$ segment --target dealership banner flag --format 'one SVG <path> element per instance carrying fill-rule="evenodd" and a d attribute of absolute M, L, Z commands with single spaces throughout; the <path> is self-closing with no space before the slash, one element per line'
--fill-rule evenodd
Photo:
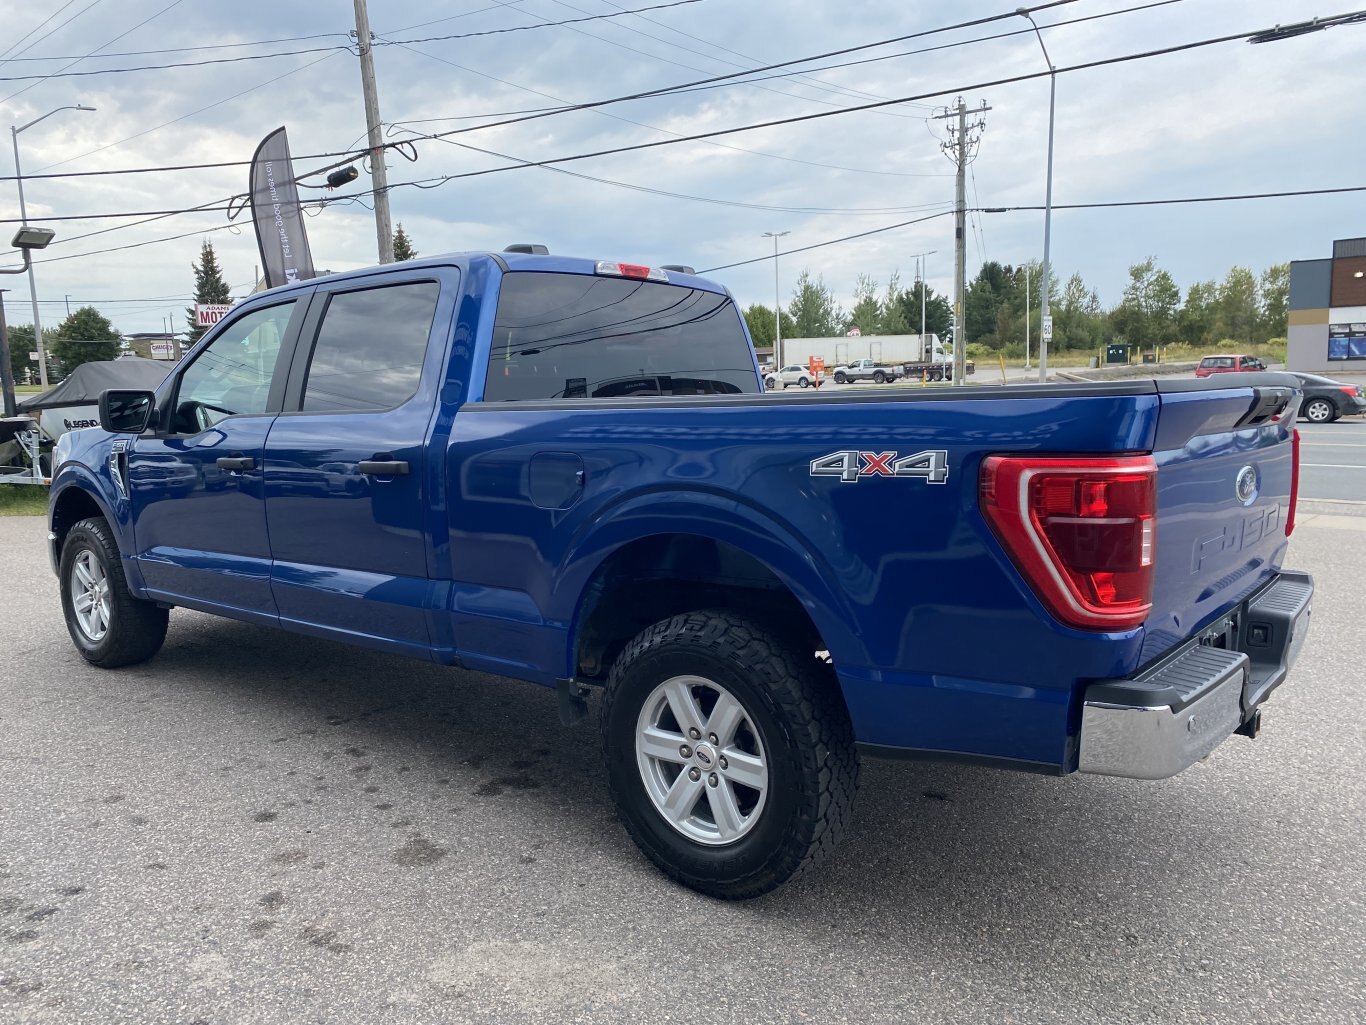
<path fill-rule="evenodd" d="M 262 140 L 252 159 L 250 196 L 254 223 L 267 287 L 273 287 L 315 277 L 315 273 L 300 208 L 285 127 L 281 126 Z"/>

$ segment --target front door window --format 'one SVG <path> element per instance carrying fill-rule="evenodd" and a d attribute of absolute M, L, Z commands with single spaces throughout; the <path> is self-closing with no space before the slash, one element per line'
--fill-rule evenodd
<path fill-rule="evenodd" d="M 295 304 L 291 301 L 246 314 L 227 326 L 184 372 L 179 383 L 171 432 L 179 434 L 193 434 L 207 429 L 231 415 L 266 413 L 270 388 L 282 342 Z"/>

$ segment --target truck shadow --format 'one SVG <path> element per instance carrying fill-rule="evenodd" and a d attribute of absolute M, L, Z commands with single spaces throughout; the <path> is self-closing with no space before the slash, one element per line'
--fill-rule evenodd
<path fill-rule="evenodd" d="M 567 864 L 592 865 L 607 902 L 614 890 L 655 888 L 661 900 L 879 943 L 915 942 L 966 952 L 1009 941 L 1020 955 L 1046 959 L 1084 932 L 1100 952 L 1168 941 L 1172 902 L 1232 916 L 1241 879 L 1256 871 L 1254 838 L 1269 815 L 1247 781 L 1235 805 L 1210 766 L 1198 766 L 1177 780 L 1154 784 L 1080 777 L 1059 779 L 940 764 L 866 761 L 853 826 L 835 855 L 808 877 L 759 901 L 729 907 L 681 890 L 646 864 L 614 817 L 599 756 L 595 716 L 569 730 L 560 725 L 554 693 L 531 686 L 178 611 L 165 650 L 138 673 L 183 692 L 201 690 L 273 723 L 261 744 L 276 761 L 336 765 L 327 782 L 362 815 L 379 806 L 410 819 L 445 819 L 452 801 L 510 817 L 508 829 L 548 837 Z M 322 777 L 290 773 L 296 790 L 281 799 L 302 799 Z M 468 842 L 478 823 L 455 826 Z"/>

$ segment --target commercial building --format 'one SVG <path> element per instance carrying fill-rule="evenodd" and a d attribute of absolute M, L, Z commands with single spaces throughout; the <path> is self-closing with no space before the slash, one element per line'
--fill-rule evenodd
<path fill-rule="evenodd" d="M 1291 261 L 1290 268 L 1287 350 L 1287 369 L 1305 372 L 1366 371 L 1366 238 L 1335 240 L 1331 259 Z"/>

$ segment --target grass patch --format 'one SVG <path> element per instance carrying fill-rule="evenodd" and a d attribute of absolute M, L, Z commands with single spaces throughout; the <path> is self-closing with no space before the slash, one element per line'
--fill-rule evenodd
<path fill-rule="evenodd" d="M 20 385 L 16 384 L 14 390 L 16 395 L 31 395 L 41 393 L 44 389 L 39 385 Z"/>
<path fill-rule="evenodd" d="M 0 516 L 40 516 L 46 514 L 48 505 L 49 489 L 43 486 L 33 485 L 0 484 Z"/>

